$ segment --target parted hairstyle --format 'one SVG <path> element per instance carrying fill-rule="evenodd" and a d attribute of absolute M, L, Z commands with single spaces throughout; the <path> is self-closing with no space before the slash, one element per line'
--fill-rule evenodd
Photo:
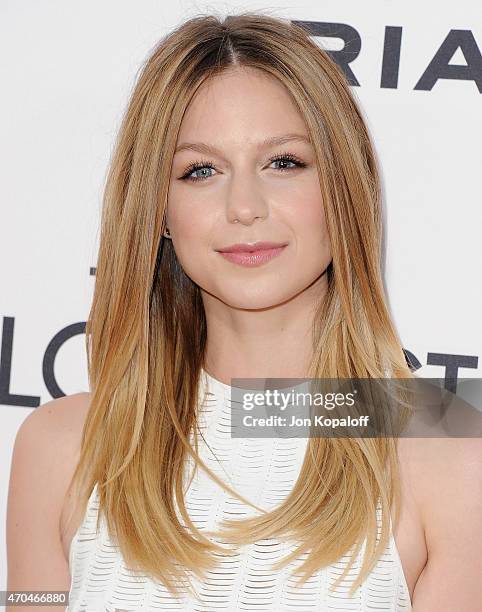
<path fill-rule="evenodd" d="M 375 152 L 363 117 L 344 74 L 326 50 L 312 40 L 304 28 L 285 19 L 252 11 L 221 18 L 212 14 L 196 16 L 180 24 L 155 46 L 139 73 L 119 130 L 105 182 L 94 295 L 86 327 L 90 406 L 83 428 L 80 457 L 70 485 L 84 505 L 97 482 L 101 512 L 129 567 L 159 579 L 175 594 L 182 583 L 190 588 L 190 570 L 201 578 L 216 565 L 216 554 L 230 554 L 195 527 L 185 508 L 183 467 L 188 455 L 227 491 L 249 504 L 199 459 L 197 440 L 191 445 L 189 435 L 197 426 L 201 369 L 204 365 L 207 329 L 200 287 L 181 269 L 171 240 L 163 237 L 172 160 L 183 115 L 195 92 L 208 79 L 236 66 L 253 67 L 275 77 L 286 87 L 305 121 L 314 149 L 332 256 L 327 273 L 328 289 L 317 309 L 313 327 L 313 358 L 308 376 L 316 378 L 383 378 L 388 370 L 395 379 L 412 377 L 387 303 L 381 272 L 382 249 L 381 183 Z M 338 580 L 344 579 L 364 539 L 366 546 L 362 567 L 352 586 L 352 594 L 374 566 L 389 541 L 392 508 L 398 518 L 399 483 L 396 437 L 310 438 L 299 478 L 287 498 L 276 508 L 253 517 L 223 522 L 223 540 L 233 546 L 270 538 L 291 536 L 301 544 L 271 569 L 277 570 L 305 551 L 309 553 L 299 569 L 303 583 L 311 574 L 351 551 L 350 563 Z M 377 517 L 377 503 L 381 510 L 381 531 Z M 176 505 L 185 523 L 179 521 Z"/>

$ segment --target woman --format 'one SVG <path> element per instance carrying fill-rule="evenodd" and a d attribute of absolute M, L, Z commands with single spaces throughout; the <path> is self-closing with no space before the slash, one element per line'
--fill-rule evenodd
<path fill-rule="evenodd" d="M 231 378 L 371 378 L 412 377 L 384 295 L 380 265 L 381 221 L 380 180 L 371 139 L 342 71 L 300 26 L 251 12 L 222 19 L 205 15 L 184 23 L 159 43 L 143 68 L 122 124 L 106 185 L 94 298 L 86 329 L 91 392 L 47 403 L 26 420 L 16 438 L 9 505 L 10 527 L 9 589 L 26 584 L 70 590 L 70 610 L 372 610 L 430 612 L 479 609 L 481 590 L 476 560 L 482 561 L 480 444 L 466 440 L 416 440 L 388 438 L 233 439 L 228 432 Z M 49 525 L 60 521 L 60 538 L 55 541 L 30 518 L 28 503 L 37 490 Z M 50 501 L 41 491 L 54 433 L 63 458 L 50 477 Z M 24 561 L 21 552 L 35 535 L 44 550 Z M 29 482 L 28 460 L 36 452 L 37 484 Z M 31 525 L 27 536 L 17 524 Z M 192 433 L 203 432 L 203 445 Z"/>

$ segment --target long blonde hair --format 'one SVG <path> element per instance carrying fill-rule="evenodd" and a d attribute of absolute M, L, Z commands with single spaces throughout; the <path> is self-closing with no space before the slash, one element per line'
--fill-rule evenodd
<path fill-rule="evenodd" d="M 86 341 L 91 401 L 82 436 L 80 459 L 71 481 L 84 505 L 97 482 L 101 512 L 128 565 L 159 579 L 175 594 L 191 570 L 199 576 L 216 565 L 215 552 L 226 552 L 195 527 L 186 511 L 182 468 L 188 455 L 230 493 L 246 501 L 205 466 L 187 439 L 197 424 L 198 396 L 207 330 L 200 288 L 182 271 L 170 240 L 163 237 L 171 165 L 182 118 L 196 89 L 209 78 L 235 66 L 251 66 L 276 77 L 288 89 L 305 120 L 315 151 L 332 253 L 328 271 L 328 291 L 317 312 L 313 329 L 313 359 L 308 376 L 316 378 L 384 378 L 388 369 L 394 378 L 412 376 L 386 302 L 381 272 L 381 187 L 375 154 L 366 125 L 342 71 L 323 48 L 314 43 L 303 28 L 283 19 L 249 11 L 224 18 L 202 14 L 183 23 L 159 42 L 142 68 L 120 127 L 105 186 L 94 296 L 86 327 Z M 271 512 L 236 522 L 224 523 L 225 540 L 237 544 L 284 535 L 287 527 L 303 543 L 278 568 L 305 550 L 310 552 L 300 569 L 304 581 L 319 568 L 334 562 L 355 546 L 351 561 L 366 537 L 365 559 L 351 592 L 360 585 L 386 547 L 390 533 L 390 509 L 399 510 L 396 438 L 348 438 L 310 438 L 299 478 L 286 500 Z M 380 502 L 382 522 L 379 537 L 376 510 Z M 186 525 L 178 521 L 176 502 Z"/>

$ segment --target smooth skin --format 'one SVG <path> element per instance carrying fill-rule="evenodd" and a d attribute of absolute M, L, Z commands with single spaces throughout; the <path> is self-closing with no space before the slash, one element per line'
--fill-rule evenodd
<path fill-rule="evenodd" d="M 230 385 L 231 377 L 300 377 L 305 376 L 311 355 L 310 336 L 313 309 L 326 290 L 326 268 L 331 258 L 313 149 L 305 140 L 288 140 L 282 144 L 260 145 L 265 139 L 296 134 L 308 137 L 307 129 L 288 92 L 275 79 L 250 68 L 237 69 L 221 74 L 198 90 L 184 117 L 178 140 L 178 146 L 197 143 L 196 148 L 184 148 L 175 154 L 169 192 L 167 223 L 179 260 L 189 276 L 201 287 L 208 327 L 206 369 L 217 379 Z M 482 445 L 480 439 L 400 439 L 399 450 L 402 481 L 402 516 L 394 534 L 415 612 L 479 612 L 482 593 Z M 7 513 L 8 589 L 69 590 L 68 554 L 70 543 L 83 518 L 78 511 L 72 524 L 65 524 L 66 512 L 76 501 L 64 497 L 68 482 L 78 459 L 81 430 L 91 396 L 87 393 L 51 400 L 27 416 L 17 435 L 13 455 Z M 224 259 L 215 249 L 234 243 L 256 240 L 287 241 L 289 245 L 280 256 L 257 268 L 244 268 Z M 192 162 L 206 164 L 188 176 L 205 177 L 193 182 L 183 177 Z M 289 152 L 305 165 L 299 166 L 289 161 L 270 161 Z M 207 151 L 205 144 L 217 149 Z"/>

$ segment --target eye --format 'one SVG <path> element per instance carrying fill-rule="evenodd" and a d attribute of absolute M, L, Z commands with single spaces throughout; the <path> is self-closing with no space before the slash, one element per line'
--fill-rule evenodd
<path fill-rule="evenodd" d="M 205 180 L 211 177 L 212 175 L 191 176 L 200 170 L 210 169 L 214 171 L 214 163 L 210 161 L 202 160 L 191 163 L 180 178 L 180 180 L 187 180 L 192 182 Z M 269 159 L 270 164 L 280 162 L 284 163 L 288 162 L 295 166 L 284 168 L 275 168 L 282 172 L 306 167 L 307 164 L 302 161 L 294 155 L 290 153 L 282 153 L 284 154 L 279 154 Z"/>
<path fill-rule="evenodd" d="M 189 165 L 182 176 L 179 178 L 182 180 L 188 180 L 193 182 L 201 180 L 205 180 L 207 178 L 211 178 L 208 176 L 190 176 L 195 172 L 208 168 L 214 169 L 213 166 L 214 166 L 213 162 L 207 161 L 198 161 Z"/>
<path fill-rule="evenodd" d="M 306 167 L 306 164 L 294 155 L 290 153 L 284 153 L 271 158 L 270 161 L 271 163 L 280 162 L 288 162 L 294 164 L 294 167 L 282 168 L 277 169 L 283 172 L 284 171 L 293 170 L 293 169 Z"/>

